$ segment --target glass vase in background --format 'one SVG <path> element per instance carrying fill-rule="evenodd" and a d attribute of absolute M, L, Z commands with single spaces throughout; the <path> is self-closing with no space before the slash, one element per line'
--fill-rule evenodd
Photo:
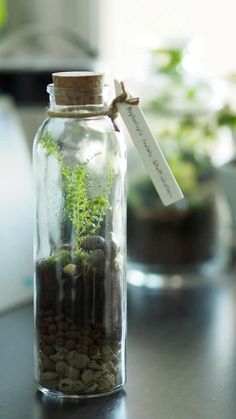
<path fill-rule="evenodd" d="M 217 274 L 226 267 L 230 257 L 231 235 L 231 220 L 229 210 L 223 193 L 219 186 L 217 171 L 215 165 L 218 145 L 221 135 L 216 115 L 221 105 L 215 90 L 215 85 L 201 75 L 194 74 L 191 70 L 191 63 L 196 62 L 192 58 L 193 54 L 189 46 L 175 46 L 159 47 L 151 53 L 152 58 L 150 76 L 146 85 L 146 100 L 143 106 L 150 125 L 184 194 L 184 199 L 169 207 L 163 206 L 134 148 L 129 146 L 128 156 L 129 162 L 128 225 L 128 251 L 129 261 L 128 280 L 131 284 L 153 288 L 166 287 L 175 288 L 205 283 L 216 278 Z M 230 136 L 224 140 L 224 152 L 231 140 Z"/>
<path fill-rule="evenodd" d="M 42 392 L 60 397 L 78 398 L 91 397 L 113 393 L 124 387 L 125 379 L 126 299 L 125 267 L 126 263 L 126 156 L 124 143 L 121 135 L 116 132 L 109 117 L 98 115 L 105 107 L 103 96 L 103 77 L 99 73 L 54 73 L 54 85 L 47 86 L 50 97 L 50 116 L 38 130 L 34 144 L 34 163 L 36 199 L 35 252 L 35 321 L 36 337 L 35 348 L 36 382 L 38 387 Z"/>

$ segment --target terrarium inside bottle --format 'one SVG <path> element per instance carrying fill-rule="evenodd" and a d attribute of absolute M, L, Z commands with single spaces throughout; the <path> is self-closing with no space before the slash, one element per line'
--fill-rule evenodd
<path fill-rule="evenodd" d="M 34 162 L 36 197 L 35 248 L 35 312 L 36 344 L 35 348 L 36 380 L 39 389 L 47 394 L 54 394 L 60 397 L 91 397 L 115 392 L 124 386 L 125 380 L 126 293 L 125 271 L 126 251 L 126 218 L 125 173 L 126 169 L 125 148 L 122 137 L 115 129 L 109 117 L 101 115 L 105 106 L 103 96 L 103 77 L 100 73 L 54 73 L 53 78 L 54 84 L 47 87 L 50 97 L 50 116 L 39 129 L 34 144 Z"/>

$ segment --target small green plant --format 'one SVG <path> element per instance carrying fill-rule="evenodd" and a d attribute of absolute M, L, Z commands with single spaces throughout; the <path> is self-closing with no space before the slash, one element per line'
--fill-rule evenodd
<path fill-rule="evenodd" d="M 40 140 L 40 143 L 42 147 L 46 150 L 48 155 L 54 155 L 57 159 L 59 163 L 62 163 L 62 156 L 59 145 L 55 142 L 49 132 L 46 132 Z"/>
<path fill-rule="evenodd" d="M 54 140 L 48 131 L 41 139 L 40 142 L 41 146 L 46 150 L 47 154 L 55 156 L 59 164 L 62 177 L 65 199 L 65 211 L 68 219 L 75 228 L 76 248 L 79 252 L 84 241 L 87 237 L 96 233 L 100 227 L 107 210 L 110 207 L 109 198 L 113 180 L 113 171 L 109 162 L 107 165 L 107 178 L 102 195 L 98 194 L 93 197 L 89 196 L 86 183 L 87 169 L 88 162 L 81 164 L 65 164 L 59 145 Z"/>

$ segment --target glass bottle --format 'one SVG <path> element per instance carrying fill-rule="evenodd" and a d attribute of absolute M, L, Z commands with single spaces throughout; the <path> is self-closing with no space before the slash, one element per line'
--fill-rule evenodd
<path fill-rule="evenodd" d="M 60 397 L 92 397 L 116 392 L 124 386 L 126 373 L 125 365 L 126 317 L 126 281 L 125 276 L 126 254 L 126 152 L 122 136 L 114 128 L 110 117 L 99 115 L 105 108 L 103 93 L 103 74 L 93 73 L 68 72 L 53 74 L 54 84 L 48 86 L 50 101 L 49 117 L 38 130 L 34 144 L 34 165 L 36 194 L 35 253 L 35 323 L 36 337 L 35 348 L 36 380 L 38 387 L 42 392 Z"/>

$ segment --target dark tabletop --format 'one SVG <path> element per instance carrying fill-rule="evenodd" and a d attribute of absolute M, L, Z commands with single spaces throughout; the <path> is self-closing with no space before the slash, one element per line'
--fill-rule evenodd
<path fill-rule="evenodd" d="M 47 398 L 35 391 L 33 379 L 33 331 L 32 306 L 28 305 L 9 312 L 0 317 L 0 334 L 1 338 L 0 353 L 0 419 L 94 419 L 236 419 L 236 275 L 231 274 L 229 279 L 226 278 L 212 286 L 203 286 L 186 290 L 154 291 L 131 287 L 129 288 L 128 311 L 128 382 L 125 392 L 121 392 L 116 395 L 86 401 L 72 402 L 62 402 Z"/>

